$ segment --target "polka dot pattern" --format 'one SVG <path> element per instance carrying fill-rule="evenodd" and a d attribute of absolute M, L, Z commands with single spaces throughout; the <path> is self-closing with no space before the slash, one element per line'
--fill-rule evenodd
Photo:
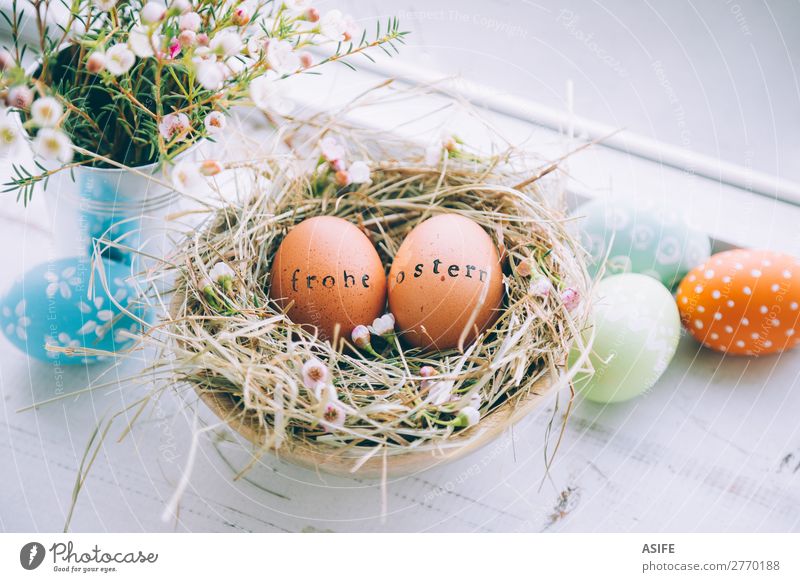
<path fill-rule="evenodd" d="M 757 355 L 777 352 L 792 348 L 800 342 L 800 261 L 788 255 L 767 251 L 733 250 L 717 254 L 688 273 L 678 287 L 676 299 L 683 324 L 689 333 L 706 346 L 721 352 L 737 355 Z"/>

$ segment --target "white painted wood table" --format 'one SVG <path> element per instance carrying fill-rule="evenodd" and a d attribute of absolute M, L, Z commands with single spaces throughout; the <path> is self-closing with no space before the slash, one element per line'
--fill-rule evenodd
<path fill-rule="evenodd" d="M 250 459 L 241 445 L 221 437 L 203 440 L 178 519 L 163 521 L 160 515 L 174 490 L 189 449 L 193 416 L 179 399 L 168 393 L 120 444 L 116 442 L 125 422 L 113 430 L 81 495 L 72 524 L 72 531 L 778 531 L 800 531 L 800 352 L 756 359 L 731 358 L 706 350 L 684 336 L 672 365 L 650 393 L 630 403 L 606 407 L 578 401 L 549 476 L 544 465 L 545 429 L 552 413 L 552 400 L 486 448 L 456 463 L 388 482 L 384 493 L 379 483 L 322 476 L 267 457 L 236 483 L 232 478 Z M 142 394 L 148 388 L 125 380 L 148 361 L 145 354 L 113 370 L 115 386 L 18 414 L 19 407 L 88 385 L 104 368 L 69 368 L 60 379 L 51 365 L 30 360 L 0 338 L 0 529 L 7 531 L 59 531 L 63 526 L 76 474 L 88 437 L 100 418 Z M 745 206 L 737 205 L 743 192 L 599 147 L 569 160 L 571 174 L 586 195 L 603 196 L 613 176 L 616 195 L 640 194 L 686 206 L 688 214 L 721 241 L 799 251 L 800 209 L 750 195 Z M 26 212 L 8 200 L 0 214 L 0 286 L 6 288 L 14 278 L 54 253 L 43 218 L 44 197 L 40 195 Z M 317 104 L 336 105 L 378 80 L 368 74 L 329 74 L 314 93 Z M 508 136 L 551 145 L 555 134 L 495 115 L 492 119 Z"/>

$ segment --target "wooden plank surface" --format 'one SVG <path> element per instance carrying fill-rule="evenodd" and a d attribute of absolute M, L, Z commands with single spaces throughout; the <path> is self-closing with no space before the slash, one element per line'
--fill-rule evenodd
<path fill-rule="evenodd" d="M 72 530 L 76 531 L 800 531 L 800 352 L 757 359 L 730 358 L 700 348 L 685 336 L 670 368 L 649 394 L 631 403 L 606 408 L 580 401 L 568 423 L 565 439 L 548 476 L 544 464 L 545 429 L 552 414 L 553 400 L 487 447 L 453 464 L 388 482 L 384 491 L 378 482 L 322 476 L 266 456 L 244 479 L 234 482 L 234 474 L 250 460 L 247 447 L 220 430 L 201 441 L 198 458 L 177 519 L 163 521 L 160 516 L 179 479 L 190 445 L 195 413 L 177 396 L 169 393 L 139 423 L 130 438 L 116 444 L 122 424 L 114 431 L 101 453 L 78 504 Z M 102 374 L 102 368 L 66 370 L 61 380 L 51 365 L 30 361 L 0 338 L 0 472 L 0 529 L 7 531 L 57 531 L 63 526 L 77 469 L 88 438 L 98 419 L 142 395 L 148 387 L 123 380 L 148 361 L 145 352 L 115 371 L 117 386 L 19 414 L 15 410 L 59 392 L 80 389 Z M 3 290 L 28 268 L 58 253 L 47 233 L 45 198 L 40 195 L 26 211 L 8 202 L 0 214 L 0 268 Z M 610 177 L 620 172 L 640 186 L 657 184 L 664 192 L 688 179 L 669 169 L 647 169 L 620 154 L 601 151 L 578 179 L 602 192 Z M 799 244 L 782 222 L 773 228 L 773 243 Z M 213 423 L 213 417 L 201 406 L 200 419 Z M 793 214 L 771 210 L 780 221 Z M 545 145 L 554 136 L 536 133 Z M 325 100 L 333 85 L 317 92 Z M 714 187 L 713 198 L 727 193 Z"/>

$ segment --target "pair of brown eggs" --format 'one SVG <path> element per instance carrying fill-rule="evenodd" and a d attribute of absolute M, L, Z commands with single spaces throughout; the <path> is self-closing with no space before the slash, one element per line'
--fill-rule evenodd
<path fill-rule="evenodd" d="M 405 342 L 418 348 L 443 350 L 469 344 L 498 318 L 503 298 L 503 280 L 499 255 L 491 238 L 481 226 L 465 216 L 448 213 L 432 217 L 419 224 L 408 234 L 395 255 L 388 278 L 376 249 L 366 235 L 352 223 L 337 217 L 321 216 L 304 220 L 289 231 L 276 252 L 271 269 L 270 297 L 284 308 L 288 308 L 287 314 L 294 323 L 315 327 L 322 339 L 332 339 L 338 330 L 339 337 L 348 337 L 357 325 L 368 325 L 385 313 L 388 294 L 388 309 L 395 317 L 397 330 Z"/>

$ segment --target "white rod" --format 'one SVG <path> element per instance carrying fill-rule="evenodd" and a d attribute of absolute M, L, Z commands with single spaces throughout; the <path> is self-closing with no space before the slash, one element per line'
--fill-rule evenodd
<path fill-rule="evenodd" d="M 607 124 L 576 116 L 571 112 L 567 112 L 542 105 L 533 101 L 510 95 L 498 93 L 485 86 L 459 78 L 450 77 L 434 70 L 415 67 L 396 60 L 382 58 L 374 62 L 363 60 L 359 62 L 359 66 L 382 76 L 394 78 L 407 83 L 429 85 L 441 93 L 456 95 L 494 111 L 531 123 L 559 131 L 567 127 L 588 140 L 602 139 L 605 146 L 770 198 L 800 206 L 800 184 L 713 157 L 695 152 Z M 5 10 L 10 4 L 10 0 L 0 0 L 0 6 Z M 325 55 L 325 50 L 317 48 L 313 51 Z"/>
<path fill-rule="evenodd" d="M 573 128 L 576 134 L 590 140 L 603 139 L 602 145 L 761 195 L 800 206 L 800 184 L 713 157 L 695 152 L 607 124 L 584 118 L 525 99 L 511 95 L 501 94 L 483 85 L 473 83 L 462 78 L 452 78 L 432 70 L 413 67 L 396 60 L 382 59 L 376 63 L 360 61 L 359 66 L 378 74 L 412 84 L 431 85 L 433 89 L 443 94 L 455 95 L 494 111 L 531 123 L 559 131 L 567 126 Z"/>

